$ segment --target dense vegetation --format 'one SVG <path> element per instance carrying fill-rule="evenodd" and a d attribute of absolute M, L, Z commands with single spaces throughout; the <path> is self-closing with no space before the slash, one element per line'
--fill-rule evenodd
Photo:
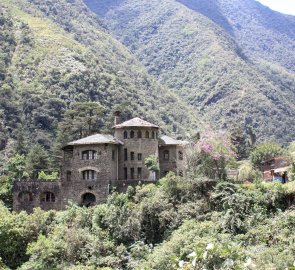
<path fill-rule="evenodd" d="M 151 77 L 147 73 L 144 68 L 125 47 L 109 35 L 95 15 L 89 11 L 82 1 L 64 1 L 58 0 L 46 1 L 6 0 L 1 2 L 0 23 L 0 33 L 1 37 L 0 50 L 0 164 L 1 170 L 5 161 L 15 153 L 26 154 L 34 144 L 39 144 L 51 151 L 59 132 L 64 130 L 62 126 L 58 127 L 64 118 L 75 113 L 80 106 L 91 107 L 94 102 L 101 107 L 101 113 L 94 123 L 95 128 L 89 132 L 111 132 L 110 128 L 113 121 L 113 111 L 118 109 L 124 112 L 123 117 L 127 118 L 139 116 L 156 123 L 163 127 L 164 132 L 174 133 L 181 136 L 200 125 L 195 114 L 189 107 L 166 88 L 161 86 Z M 78 137 L 86 134 L 77 132 L 73 137 Z M 77 123 L 71 117 L 70 121 Z"/>
<path fill-rule="evenodd" d="M 211 188 L 213 183 L 205 178 L 186 179 L 170 174 L 156 185 L 152 184 L 135 188 L 129 188 L 126 194 L 111 194 L 107 203 L 88 209 L 70 205 L 66 211 L 58 212 L 54 211 L 46 212 L 37 209 L 30 215 L 23 212 L 18 214 L 11 213 L 1 204 L 0 209 L 0 257 L 3 265 L 1 269 L 6 269 L 5 265 L 10 268 L 42 270 L 49 269 L 178 269 L 257 269 L 292 269 L 294 258 L 294 245 L 295 213 L 291 210 L 286 210 L 286 191 L 280 184 L 267 186 L 259 184 L 250 188 L 242 188 L 227 182 L 220 182 L 212 192 Z"/>
<path fill-rule="evenodd" d="M 149 269 L 225 269 L 293 269 L 295 214 L 291 207 L 295 200 L 294 182 L 284 185 L 277 183 L 262 184 L 259 179 L 261 175 L 254 166 L 260 166 L 260 161 L 282 154 L 293 158 L 293 167 L 290 171 L 290 181 L 294 173 L 295 158 L 294 153 L 295 146 L 293 141 L 287 149 L 273 143 L 251 146 L 236 129 L 229 137 L 223 132 L 206 134 L 192 143 L 186 152 L 187 168 L 184 178 L 170 173 L 157 183 L 128 188 L 126 194 L 119 194 L 114 190 L 109 196 L 106 203 L 89 208 L 81 207 L 69 203 L 67 210 L 45 212 L 38 208 L 31 214 L 10 212 L 11 202 L 11 188 L 15 180 L 28 178 L 35 168 L 40 169 L 49 161 L 44 149 L 37 145 L 32 148 L 27 156 L 17 154 L 8 160 L 4 175 L 0 178 L 0 269 L 45 270 Z M 254 184 L 236 184 L 227 178 L 226 169 L 238 166 L 242 180 L 249 179 L 254 180 Z M 158 171 L 157 160 L 150 156 L 145 161 L 145 165 L 152 171 Z M 250 160 L 236 161 L 243 148 L 246 157 L 250 156 Z M 54 176 L 43 172 L 38 175 L 42 179 L 54 179 Z M 246 161 L 253 165 L 250 173 Z"/>
<path fill-rule="evenodd" d="M 282 14 L 269 9 L 257 1 L 248 0 L 244 1 L 239 0 L 235 1 L 229 0 L 177 0 L 191 9 L 196 11 L 204 15 L 226 30 L 226 32 L 232 36 L 243 50 L 247 56 L 255 60 L 259 59 L 263 59 L 269 62 L 280 65 L 286 68 L 290 71 L 295 71 L 295 55 L 293 50 L 295 34 L 295 17 Z M 254 15 L 255 19 L 252 19 Z"/>
<path fill-rule="evenodd" d="M 203 114 L 208 122 L 226 128 L 236 121 L 241 122 L 246 131 L 249 127 L 254 128 L 259 140 L 279 140 L 283 143 L 291 141 L 294 130 L 294 119 L 295 114 L 294 99 L 295 78 L 293 73 L 294 69 L 294 17 L 281 15 L 264 8 L 254 0 L 242 1 L 222 1 L 212 0 L 208 1 L 170 0 L 160 1 L 115 1 L 85 0 L 88 6 L 94 10 L 111 30 L 113 34 L 134 52 L 150 73 L 156 77 L 162 83 L 173 89 L 188 103 L 193 105 L 199 113 Z"/>

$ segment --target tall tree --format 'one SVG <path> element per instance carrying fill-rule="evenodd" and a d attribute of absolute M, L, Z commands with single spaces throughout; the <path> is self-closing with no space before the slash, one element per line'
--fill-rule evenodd
<path fill-rule="evenodd" d="M 28 154 L 26 160 L 26 170 L 29 174 L 31 178 L 37 178 L 39 172 L 45 170 L 45 171 L 49 169 L 49 158 L 48 153 L 41 145 L 37 144 L 33 145 Z"/>

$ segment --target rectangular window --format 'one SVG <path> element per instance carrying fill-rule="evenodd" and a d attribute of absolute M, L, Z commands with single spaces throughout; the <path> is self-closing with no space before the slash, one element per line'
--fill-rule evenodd
<path fill-rule="evenodd" d="M 130 171 L 130 178 L 133 179 L 134 179 L 134 168 L 131 168 Z"/>
<path fill-rule="evenodd" d="M 170 151 L 166 150 L 164 152 L 164 160 L 169 160 L 169 152 Z"/>
<path fill-rule="evenodd" d="M 115 158 L 115 150 L 112 150 L 112 159 L 114 162 Z"/>
<path fill-rule="evenodd" d="M 67 171 L 66 176 L 67 181 L 71 181 L 71 171 Z"/>
<path fill-rule="evenodd" d="M 127 161 L 128 159 L 128 153 L 126 147 L 124 150 L 124 160 Z"/>
<path fill-rule="evenodd" d="M 138 179 L 141 179 L 142 177 L 142 168 L 140 167 L 138 168 L 137 169 L 137 175 Z"/>
<path fill-rule="evenodd" d="M 134 152 L 131 152 L 130 155 L 130 159 L 133 160 L 134 160 L 134 156 L 135 156 Z"/>
<path fill-rule="evenodd" d="M 141 161 L 142 159 L 142 153 L 138 153 L 138 160 Z"/>
<path fill-rule="evenodd" d="M 124 171 L 124 179 L 127 180 L 128 176 L 127 169 L 125 166 Z"/>

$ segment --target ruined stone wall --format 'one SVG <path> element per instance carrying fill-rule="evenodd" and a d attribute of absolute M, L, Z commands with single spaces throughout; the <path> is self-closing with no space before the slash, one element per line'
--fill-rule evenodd
<path fill-rule="evenodd" d="M 158 132 L 158 128 L 144 128 L 138 127 L 136 128 L 121 128 L 115 130 L 115 136 L 119 139 L 124 142 L 124 145 L 119 147 L 119 180 L 130 180 L 136 179 L 149 180 L 156 180 L 154 175 L 145 167 L 144 162 L 145 158 L 151 155 L 158 157 L 158 138 L 157 140 Z M 130 138 L 131 131 L 135 132 L 134 133 L 134 138 Z M 124 139 L 124 132 L 127 131 L 128 137 Z M 141 175 L 138 175 L 138 168 L 141 168 Z M 146 138 L 146 132 L 149 132 L 149 138 Z M 125 151 L 127 151 L 127 161 L 125 158 Z M 141 137 L 140 139 L 137 132 L 141 132 Z M 139 160 L 138 155 L 141 154 L 141 160 Z M 134 174 L 132 178 L 132 168 L 134 170 Z M 126 178 L 125 171 L 123 170 L 127 170 L 127 179 Z M 153 139 L 152 133 L 154 131 L 154 137 Z M 133 152 L 133 161 L 132 158 L 132 154 Z"/>
<path fill-rule="evenodd" d="M 58 210 L 63 209 L 62 195 L 61 190 L 61 183 L 59 180 L 53 181 L 47 181 L 38 180 L 34 181 L 15 181 L 13 189 L 13 210 L 17 212 L 23 211 L 27 211 L 29 213 L 33 212 L 33 208 L 39 207 L 44 210 L 49 210 L 53 209 Z M 50 195 L 46 197 L 47 192 L 53 193 L 54 197 Z"/>

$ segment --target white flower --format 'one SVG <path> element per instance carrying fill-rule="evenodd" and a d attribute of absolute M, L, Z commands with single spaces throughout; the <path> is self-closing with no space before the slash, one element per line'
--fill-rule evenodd
<path fill-rule="evenodd" d="M 195 268 L 196 264 L 197 258 L 195 257 L 192 262 L 192 266 L 194 266 Z"/>
<path fill-rule="evenodd" d="M 295 262 L 294 260 L 293 265 L 295 268 Z"/>
<path fill-rule="evenodd" d="M 203 259 L 206 260 L 208 253 L 206 250 L 203 254 Z"/>
<path fill-rule="evenodd" d="M 184 261 L 182 260 L 180 261 L 179 262 L 179 267 L 182 268 L 183 268 L 184 264 Z"/>
<path fill-rule="evenodd" d="M 252 263 L 252 259 L 250 258 L 248 258 L 246 262 L 245 264 L 244 262 L 244 267 L 249 267 Z"/>
<path fill-rule="evenodd" d="M 227 260 L 226 258 L 225 264 L 226 266 L 231 267 L 234 265 L 234 261 L 233 260 L 228 258 Z"/>
<path fill-rule="evenodd" d="M 187 257 L 196 257 L 197 253 L 196 255 L 196 252 L 194 252 L 190 253 Z"/>
<path fill-rule="evenodd" d="M 212 250 L 214 248 L 214 244 L 213 243 L 209 243 L 206 248 L 208 250 Z"/>

